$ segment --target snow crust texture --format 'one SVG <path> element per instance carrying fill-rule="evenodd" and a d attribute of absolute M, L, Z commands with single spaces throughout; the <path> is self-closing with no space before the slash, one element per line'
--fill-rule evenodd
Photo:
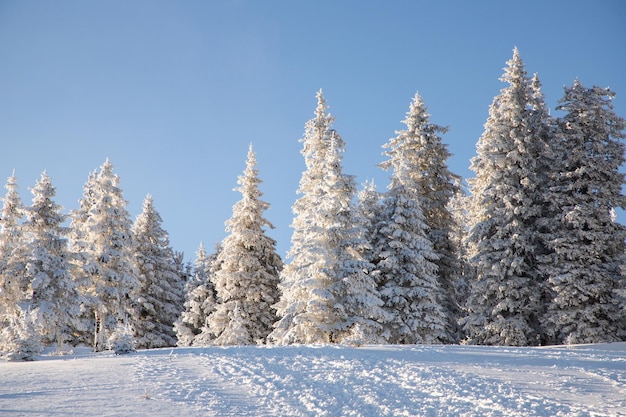
<path fill-rule="evenodd" d="M 626 416 L 626 342 L 600 345 L 583 345 L 572 347 L 524 348 L 449 345 L 369 346 L 358 348 L 322 345 L 318 346 L 254 347 L 152 349 L 120 356 L 82 351 L 72 356 L 43 356 L 36 362 L 0 362 L 0 414 L 15 416 L 77 415 L 82 416 L 306 416 Z"/>

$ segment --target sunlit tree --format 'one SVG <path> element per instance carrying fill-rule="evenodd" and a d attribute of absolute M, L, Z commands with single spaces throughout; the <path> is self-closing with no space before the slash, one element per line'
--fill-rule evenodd
<path fill-rule="evenodd" d="M 222 242 L 222 249 L 217 256 L 217 262 L 220 266 L 214 276 L 214 281 L 217 299 L 216 309 L 208 317 L 208 327 L 215 337 L 214 344 L 222 345 L 264 343 L 276 319 L 275 311 L 273 306 L 278 300 L 278 288 L 279 276 L 283 263 L 276 251 L 276 241 L 266 234 L 266 228 L 274 227 L 262 214 L 269 208 L 269 204 L 261 200 L 262 194 L 259 188 L 261 182 L 256 167 L 256 157 L 250 145 L 247 157 L 246 168 L 238 180 L 239 187 L 234 190 L 241 192 L 242 197 L 233 207 L 232 217 L 226 222 L 226 229 L 229 234 Z"/>

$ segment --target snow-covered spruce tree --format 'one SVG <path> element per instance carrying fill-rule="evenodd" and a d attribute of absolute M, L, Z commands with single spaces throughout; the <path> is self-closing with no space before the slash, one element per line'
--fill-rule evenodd
<path fill-rule="evenodd" d="M 281 258 L 276 252 L 276 241 L 265 234 L 265 227 L 273 228 L 272 224 L 263 217 L 263 212 L 269 208 L 269 204 L 261 200 L 262 193 L 259 189 L 260 181 L 256 167 L 256 157 L 250 144 L 247 156 L 246 168 L 238 180 L 239 187 L 234 190 L 241 192 L 242 198 L 233 207 L 232 217 L 226 221 L 226 231 L 230 233 L 222 242 L 222 249 L 217 258 L 220 268 L 216 272 L 214 280 L 218 303 L 215 310 L 208 317 L 208 326 L 215 339 L 213 343 L 217 345 L 264 343 L 276 319 L 276 315 L 273 306 L 278 300 L 278 289 L 279 275 L 283 265 Z"/>
<path fill-rule="evenodd" d="M 327 202 L 329 209 L 327 216 L 332 219 L 327 230 L 329 246 L 335 251 L 334 272 L 339 284 L 336 289 L 339 303 L 337 308 L 341 308 L 345 317 L 343 329 L 339 328 L 335 336 L 335 342 L 361 345 L 365 344 L 384 343 L 385 339 L 381 336 L 382 326 L 386 316 L 376 282 L 370 274 L 373 266 L 368 260 L 371 250 L 368 238 L 369 230 L 369 218 L 361 216 L 360 210 L 353 202 L 356 188 L 353 176 L 342 174 L 342 156 L 345 146 L 340 136 L 334 132 L 331 136 L 327 156 L 324 161 Z"/>
<path fill-rule="evenodd" d="M 477 156 L 472 159 L 471 168 L 477 176 L 469 180 L 472 195 L 469 242 L 471 260 L 476 272 L 467 306 L 467 316 L 463 321 L 468 343 L 499 345 L 536 345 L 544 342 L 540 324 L 544 313 L 547 289 L 545 279 L 537 265 L 537 259 L 546 252 L 541 243 L 538 224 L 544 214 L 545 204 L 546 178 L 551 162 L 549 158 L 550 121 L 546 119 L 541 95 L 527 74 L 516 48 L 501 80 L 509 84 L 493 101 L 483 133 L 477 144 Z"/>
<path fill-rule="evenodd" d="M 406 180 L 410 183 L 408 165 L 395 166 L 391 184 L 382 204 L 383 210 L 376 225 L 376 234 L 373 241 L 375 266 L 371 274 L 376 280 L 387 316 L 384 326 L 384 338 L 391 344 L 442 343 L 449 340 L 449 333 L 446 328 L 447 324 L 447 315 L 441 304 L 443 298 L 442 289 L 437 276 L 437 266 L 435 262 L 439 258 L 427 236 L 428 230 L 416 190 L 404 185 Z"/>
<path fill-rule="evenodd" d="M 53 201 L 56 191 L 52 184 L 51 179 L 44 170 L 32 191 L 33 197 L 32 205 L 26 208 L 26 220 L 23 225 L 23 241 L 16 249 L 13 256 L 18 268 L 26 274 L 25 280 L 30 283 L 23 302 L 28 304 L 44 344 L 50 345 L 55 343 L 60 350 L 69 339 L 75 326 L 75 322 L 79 314 L 78 295 L 72 276 L 71 256 L 66 237 L 68 230 L 63 225 L 67 216 L 61 213 L 62 207 Z"/>
<path fill-rule="evenodd" d="M 384 154 L 390 158 L 379 165 L 384 169 L 392 168 L 397 171 L 404 163 L 409 169 L 402 174 L 407 178 L 398 179 L 410 193 L 418 198 L 427 228 L 427 238 L 431 241 L 438 258 L 435 262 L 437 266 L 437 277 L 443 290 L 441 294 L 443 298 L 439 301 L 446 312 L 448 322 L 446 326 L 447 336 L 440 341 L 451 343 L 459 340 L 457 321 L 460 314 L 457 291 L 458 281 L 462 279 L 462 269 L 455 243 L 450 237 L 455 228 L 454 219 L 447 205 L 458 190 L 459 177 L 451 172 L 447 166 L 447 160 L 451 155 L 442 141 L 441 135 L 446 132 L 447 128 L 430 123 L 427 109 L 420 95 L 416 92 L 405 120 L 406 129 L 395 132 L 397 136 L 384 145 L 387 150 Z"/>
<path fill-rule="evenodd" d="M 548 245 L 552 251 L 544 263 L 554 297 L 547 314 L 546 325 L 555 343 L 595 343 L 616 341 L 625 336 L 624 318 L 619 309 L 620 300 L 615 291 L 625 285 L 623 270 L 625 265 L 624 242 L 626 238 L 626 228 L 615 221 L 613 209 L 626 206 L 626 198 L 622 193 L 625 175 L 618 170 L 625 160 L 623 145 L 625 121 L 613 112 L 611 101 L 615 94 L 611 90 L 598 87 L 586 88 L 576 80 L 572 87 L 565 88 L 565 93 L 557 109 L 566 113 L 558 120 L 561 162 L 552 179 L 549 197 L 555 215 L 546 226 L 550 232 L 546 235 Z"/>
<path fill-rule="evenodd" d="M 79 207 L 71 211 L 69 215 L 70 221 L 69 234 L 69 247 L 72 254 L 72 263 L 74 267 L 73 279 L 79 292 L 80 315 L 77 321 L 73 337 L 71 341 L 72 345 L 88 345 L 93 343 L 94 331 L 94 320 L 93 305 L 95 300 L 87 296 L 87 288 L 92 285 L 91 276 L 85 273 L 82 266 L 91 262 L 92 252 L 92 241 L 86 237 L 90 235 L 86 224 L 89 219 L 89 212 L 95 203 L 96 199 L 95 190 L 98 170 L 89 173 L 88 178 L 83 187 L 83 195 L 79 201 Z"/>
<path fill-rule="evenodd" d="M 184 297 L 184 282 L 175 259 L 175 253 L 169 245 L 169 235 L 162 227 L 162 218 L 155 208 L 152 196 L 148 195 L 144 200 L 141 214 L 137 218 L 133 226 L 135 261 L 141 284 L 136 302 L 137 317 L 133 325 L 138 348 L 154 348 L 176 346 L 176 340 L 173 325 L 183 309 Z"/>
<path fill-rule="evenodd" d="M 208 318 L 211 313 L 216 310 L 218 301 L 215 289 L 216 285 L 216 275 L 222 266 L 222 261 L 219 255 L 223 249 L 220 242 L 216 246 L 216 252 L 211 255 L 208 283 L 204 289 L 198 288 L 198 291 L 194 294 L 199 300 L 204 293 L 206 296 L 200 305 L 203 312 L 205 312 L 205 316 L 203 320 L 203 324 L 200 328 L 200 333 L 194 337 L 192 345 L 195 346 L 207 346 L 212 345 L 215 337 L 210 328 Z"/>
<path fill-rule="evenodd" d="M 115 352 L 116 355 L 126 354 L 136 351 L 137 341 L 134 335 L 134 331 L 128 323 L 118 323 L 117 327 L 112 332 L 107 341 L 107 348 Z"/>
<path fill-rule="evenodd" d="M 8 190 L 3 200 L 3 207 L 0 213 L 0 328 L 8 326 L 10 318 L 18 313 L 18 301 L 21 297 L 21 293 L 14 291 L 20 287 L 15 285 L 12 275 L 8 272 L 7 267 L 14 249 L 22 239 L 22 231 L 21 222 L 24 216 L 24 207 L 18 191 L 17 179 L 14 174 L 8 178 L 5 188 Z M 2 335 L 0 332 L 0 350 L 2 350 L 3 342 Z"/>
<path fill-rule="evenodd" d="M 214 285 L 211 279 L 212 275 L 213 265 L 221 248 L 219 244 L 215 254 L 208 256 L 202 243 L 200 243 L 192 269 L 191 275 L 185 286 L 185 297 L 184 308 L 179 318 L 174 324 L 174 330 L 178 339 L 177 346 L 190 346 L 196 342 L 196 345 L 201 346 L 209 345 L 212 338 L 206 322 L 209 315 L 215 310 L 216 298 Z M 205 327 L 207 339 L 202 336 L 197 338 L 202 332 Z"/>
<path fill-rule="evenodd" d="M 317 95 L 318 103 L 314 118 L 306 123 L 302 154 L 307 169 L 303 172 L 298 193 L 302 195 L 293 206 L 294 213 L 292 243 L 289 253 L 291 261 L 281 272 L 281 298 L 277 306 L 279 319 L 269 339 L 278 344 L 343 342 L 350 343 L 379 342 L 380 323 L 383 313 L 375 283 L 367 273 L 371 267 L 364 257 L 366 247 L 364 222 L 357 220 L 357 211 L 352 202 L 355 192 L 354 178 L 342 173 L 341 155 L 345 147 L 343 140 L 331 127 L 334 118 L 329 114 L 321 91 Z"/>
<path fill-rule="evenodd" d="M 107 159 L 96 174 L 90 176 L 89 182 L 85 187 L 85 193 L 80 212 L 73 212 L 71 228 L 80 228 L 72 234 L 81 241 L 74 243 L 74 247 L 81 248 L 82 256 L 77 259 L 79 288 L 87 300 L 88 311 L 92 318 L 93 339 L 94 349 L 100 351 L 106 349 L 106 341 L 114 329 L 121 323 L 133 325 L 133 296 L 141 286 L 134 263 L 134 240 L 132 232 L 132 221 L 126 208 L 127 202 L 123 199 L 122 190 L 119 186 L 119 177 L 113 173 L 113 164 Z"/>
<path fill-rule="evenodd" d="M 41 336 L 35 323 L 36 318 L 30 310 L 24 310 L 18 306 L 15 313 L 9 318 L 8 325 L 1 330 L 2 338 L 4 341 L 3 351 L 5 351 L 7 359 L 11 361 L 30 361 L 34 360 L 36 356 L 42 352 L 44 347 L 41 341 Z"/>

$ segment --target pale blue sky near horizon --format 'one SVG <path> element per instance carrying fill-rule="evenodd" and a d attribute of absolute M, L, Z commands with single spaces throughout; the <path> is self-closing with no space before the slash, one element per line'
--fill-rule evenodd
<path fill-rule="evenodd" d="M 140 0 L 126 1 L 58 0 L 0 0 L 0 184 L 15 171 L 24 203 L 32 202 L 29 189 L 46 169 L 57 189 L 56 201 L 68 211 L 77 208 L 87 176 L 109 158 L 116 169 L 133 221 L 140 212 L 144 197 L 150 192 L 174 249 L 185 253 L 185 260 L 193 260 L 200 240 L 210 252 L 226 235 L 224 224 L 241 195 L 233 190 L 244 168 L 249 143 L 254 145 L 264 198 L 271 206 L 264 216 L 277 227 L 267 233 L 278 241 L 278 251 L 283 258 L 290 246 L 292 206 L 304 164 L 300 151 L 305 122 L 314 116 L 316 93 L 321 87 L 335 121 L 334 127 L 345 139 L 344 172 L 355 175 L 358 185 L 372 178 L 383 191 L 390 175 L 376 166 L 384 160 L 382 146 L 399 130 L 416 90 L 427 105 L 433 123 L 450 127 L 443 139 L 454 156 L 449 160 L 450 169 L 464 178 L 473 176 L 468 168 L 494 96 L 506 85 L 498 81 L 516 45 L 529 73 L 539 73 L 548 106 L 553 110 L 564 91 L 577 77 L 584 85 L 609 87 L 616 92 L 615 112 L 626 118 L 626 3 L 619 0 L 497 1 L 332 1 L 242 0 L 206 1 Z"/>

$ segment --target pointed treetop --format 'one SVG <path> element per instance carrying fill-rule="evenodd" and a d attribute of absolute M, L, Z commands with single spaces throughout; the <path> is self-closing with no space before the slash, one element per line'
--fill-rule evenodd
<path fill-rule="evenodd" d="M 250 143 L 249 146 L 246 165 L 249 167 L 254 167 L 256 164 L 256 157 L 254 152 L 252 143 Z"/>
<path fill-rule="evenodd" d="M 527 78 L 526 70 L 525 69 L 525 65 L 516 46 L 513 51 L 513 56 L 506 64 L 508 65 L 504 69 L 504 73 L 500 79 L 501 81 L 511 83 L 509 84 L 523 83 L 522 79 L 523 80 Z"/>
<path fill-rule="evenodd" d="M 12 174 L 7 180 L 7 184 L 6 182 L 5 188 L 8 190 L 17 188 L 17 178 L 15 175 L 15 170 L 14 168 Z"/>
<path fill-rule="evenodd" d="M 144 199 L 143 206 L 144 211 L 146 211 L 147 208 L 152 208 L 153 204 L 153 197 L 149 192 Z"/>
<path fill-rule="evenodd" d="M 326 102 L 324 98 L 322 89 L 321 89 L 317 92 L 316 97 L 318 101 L 318 102 L 315 114 L 317 118 L 324 118 L 325 116 L 326 111 L 328 108 L 326 104 Z"/>
<path fill-rule="evenodd" d="M 113 164 L 111 163 L 109 158 L 107 157 L 105 161 L 101 167 L 101 171 L 103 172 L 112 173 L 113 171 Z"/>
<path fill-rule="evenodd" d="M 413 133 L 423 123 L 428 121 L 430 116 L 427 112 L 427 108 L 423 100 L 417 91 L 410 105 L 409 111 L 406 114 L 406 119 L 402 121 L 407 127 L 409 132 Z"/>

